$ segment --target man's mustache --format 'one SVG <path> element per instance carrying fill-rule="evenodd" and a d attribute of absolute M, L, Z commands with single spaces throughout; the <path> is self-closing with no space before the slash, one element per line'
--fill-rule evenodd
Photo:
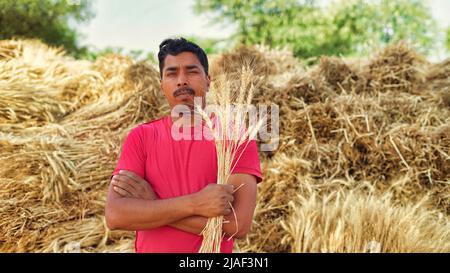
<path fill-rule="evenodd" d="M 196 92 L 192 89 L 187 87 L 182 87 L 184 88 L 176 89 L 178 90 L 174 91 L 173 96 L 176 97 L 182 94 L 188 94 L 193 96 L 195 93 Z"/>

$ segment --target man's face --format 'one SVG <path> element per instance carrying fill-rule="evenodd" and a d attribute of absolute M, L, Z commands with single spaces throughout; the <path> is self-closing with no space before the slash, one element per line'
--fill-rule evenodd
<path fill-rule="evenodd" d="M 191 52 L 183 52 L 175 56 L 171 55 L 166 56 L 162 73 L 162 78 L 160 81 L 161 88 L 171 108 L 175 107 L 177 105 L 186 105 L 193 109 L 194 103 L 194 97 L 202 97 L 202 102 L 205 103 L 205 97 L 210 85 L 210 78 L 205 72 L 203 67 L 195 54 Z"/>

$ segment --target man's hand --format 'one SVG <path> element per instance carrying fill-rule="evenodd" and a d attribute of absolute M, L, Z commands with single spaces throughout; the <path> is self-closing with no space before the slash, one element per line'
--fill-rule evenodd
<path fill-rule="evenodd" d="M 234 199 L 233 194 L 233 186 L 231 185 L 209 184 L 200 191 L 192 195 L 192 199 L 194 204 L 195 214 L 206 217 L 213 217 L 230 214 L 232 212 L 231 210 L 230 203 L 232 203 Z"/>
<path fill-rule="evenodd" d="M 254 211 L 256 206 L 257 186 L 257 178 L 250 174 L 237 173 L 231 175 L 228 181 L 229 186 L 234 185 L 234 200 L 231 202 L 235 212 L 224 216 L 224 220 L 223 231 L 229 236 L 233 236 L 234 238 L 241 239 L 245 237 L 251 229 Z M 198 212 L 194 215 L 169 224 L 173 227 L 193 234 L 199 234 L 203 231 L 208 219 L 206 216 L 200 216 Z M 210 200 L 210 202 L 215 202 L 215 200 Z M 200 192 L 193 195 L 199 194 Z"/>
<path fill-rule="evenodd" d="M 151 187 L 149 183 L 137 175 L 132 172 L 124 170 L 120 170 L 119 175 L 114 175 L 111 181 L 114 191 L 123 197 L 134 198 L 139 199 L 154 200 L 158 199 L 156 194 Z"/>

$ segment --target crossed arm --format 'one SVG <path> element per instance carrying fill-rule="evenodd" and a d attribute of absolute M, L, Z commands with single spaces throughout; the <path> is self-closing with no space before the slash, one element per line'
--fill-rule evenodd
<path fill-rule="evenodd" d="M 197 193 L 168 199 L 159 199 L 149 184 L 143 179 L 131 172 L 123 170 L 119 174 L 114 176 L 109 186 L 105 212 L 107 224 L 110 229 L 139 230 L 156 228 L 166 225 L 195 234 L 200 234 L 206 225 L 208 218 L 223 215 L 224 219 L 223 230 L 226 235 L 236 238 L 243 238 L 250 231 L 256 203 L 256 178 L 249 174 L 232 174 L 228 181 L 228 185 L 211 184 Z M 229 205 L 233 205 L 234 213 Z"/>

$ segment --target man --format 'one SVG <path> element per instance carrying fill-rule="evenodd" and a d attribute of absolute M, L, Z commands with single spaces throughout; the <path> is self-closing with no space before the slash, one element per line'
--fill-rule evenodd
<path fill-rule="evenodd" d="M 192 117 L 187 119 L 183 116 L 169 116 L 140 125 L 131 131 L 124 142 L 119 160 L 113 175 L 108 191 L 105 212 L 107 225 L 110 229 L 131 230 L 136 231 L 135 252 L 198 252 L 202 242 L 201 233 L 210 217 L 224 216 L 223 231 L 225 235 L 221 245 L 221 252 L 233 252 L 233 238 L 243 238 L 250 230 L 256 202 L 256 186 L 262 179 L 256 144 L 254 140 L 246 147 L 226 185 L 217 185 L 217 159 L 214 141 L 207 139 L 174 139 L 172 128 L 176 123 L 185 125 L 192 123 Z M 204 108 L 206 95 L 211 81 L 208 72 L 208 62 L 206 54 L 199 46 L 182 38 L 165 40 L 161 43 L 159 52 L 160 86 L 171 108 L 183 106 L 193 109 L 194 97 L 200 97 Z M 232 204 L 236 217 L 229 205 Z"/>

